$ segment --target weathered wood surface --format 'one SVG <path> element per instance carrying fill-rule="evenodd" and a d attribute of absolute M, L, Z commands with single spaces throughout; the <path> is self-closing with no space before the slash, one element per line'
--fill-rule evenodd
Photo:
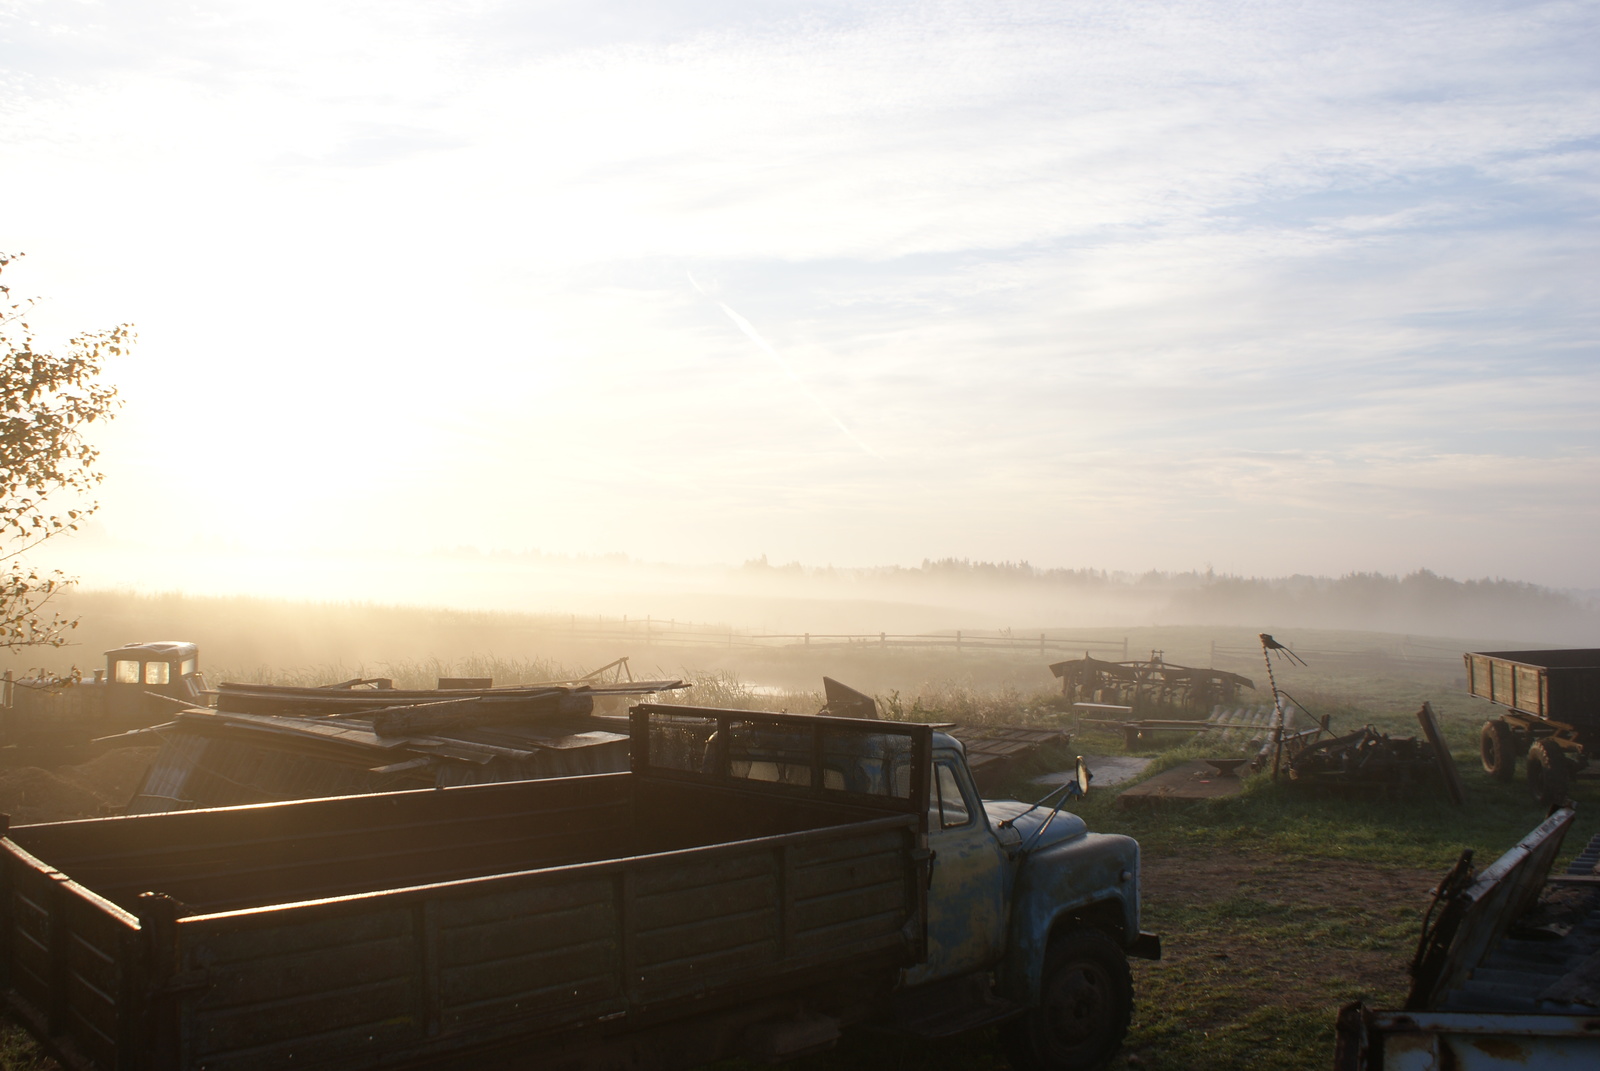
<path fill-rule="evenodd" d="M 497 1044 L 600 1024 L 623 1030 L 637 1017 L 669 1017 L 678 1005 L 698 1011 L 861 972 L 885 972 L 915 961 L 923 939 L 922 820 L 910 797 L 767 784 L 680 770 L 665 778 L 629 773 L 19 827 L 0 843 L 0 952 L 7 997 L 71 1067 L 252 1071 L 257 1068 L 419 1066 Z M 814 719 L 819 742 L 842 729 L 831 719 Z"/>

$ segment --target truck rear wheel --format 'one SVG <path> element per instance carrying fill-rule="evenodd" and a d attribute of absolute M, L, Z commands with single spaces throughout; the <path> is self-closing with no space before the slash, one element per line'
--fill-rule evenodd
<path fill-rule="evenodd" d="M 1558 745 L 1546 739 L 1533 744 L 1528 753 L 1528 782 L 1535 798 L 1541 805 L 1552 808 L 1567 800 L 1570 784 L 1570 764 Z"/>
<path fill-rule="evenodd" d="M 1485 722 L 1480 735 L 1480 756 L 1484 770 L 1498 781 L 1510 782 L 1514 776 L 1518 750 L 1513 729 L 1502 719 L 1494 719 Z"/>
<path fill-rule="evenodd" d="M 1041 1004 L 1001 1027 L 1001 1040 L 1008 1059 L 1018 1071 L 1086 1071 L 1103 1066 L 1120 1048 L 1131 1018 L 1133 996 L 1131 975 L 1124 952 L 1106 933 L 1093 929 L 1074 930 L 1052 941 L 1041 981 Z"/>

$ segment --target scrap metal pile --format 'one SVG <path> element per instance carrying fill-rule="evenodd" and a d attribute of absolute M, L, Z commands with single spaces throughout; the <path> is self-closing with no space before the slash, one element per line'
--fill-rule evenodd
<path fill-rule="evenodd" d="M 438 689 L 395 689 L 387 679 L 357 680 L 317 688 L 224 683 L 216 689 L 216 707 L 181 710 L 169 722 L 124 735 L 120 744 L 158 743 L 161 748 L 127 810 L 133 814 L 281 800 L 627 770 L 629 739 L 621 719 L 600 712 L 621 700 L 685 687 L 683 680 L 623 680 L 624 659 L 582 679 L 496 688 L 487 680 L 442 679 Z M 608 670 L 616 680 L 599 680 Z"/>
<path fill-rule="evenodd" d="M 1425 702 L 1415 715 L 1426 739 L 1384 733 L 1369 724 L 1352 733 L 1333 736 L 1327 716 L 1310 729 L 1288 733 L 1285 716 L 1277 719 L 1271 736 L 1252 761 L 1253 770 L 1271 768 L 1275 780 L 1285 768 L 1290 781 L 1308 787 L 1354 795 L 1400 796 L 1419 786 L 1441 785 L 1456 807 L 1464 805 L 1464 792 L 1430 704 Z M 1272 663 L 1273 654 L 1304 666 L 1304 660 L 1264 632 L 1259 637 L 1278 712 L 1288 709 L 1287 696 L 1276 684 Z"/>
<path fill-rule="evenodd" d="M 1369 725 L 1355 732 L 1320 740 L 1292 739 L 1303 742 L 1291 749 L 1285 746 L 1289 780 L 1311 787 L 1383 794 L 1400 794 L 1414 786 L 1435 784 L 1440 774 L 1439 755 L 1431 744 L 1414 736 L 1396 736 L 1381 732 Z M 1270 762 L 1270 744 L 1256 758 L 1258 770 Z"/>
<path fill-rule="evenodd" d="M 1165 661 L 1161 652 L 1153 651 L 1149 659 L 1120 662 L 1101 661 L 1086 654 L 1083 659 L 1063 661 L 1049 665 L 1053 675 L 1063 681 L 1063 694 L 1069 702 L 1120 704 L 1136 707 L 1152 705 L 1198 708 L 1234 701 L 1240 687 L 1255 688 L 1253 681 L 1239 674 L 1213 669 L 1200 669 L 1176 665 Z"/>

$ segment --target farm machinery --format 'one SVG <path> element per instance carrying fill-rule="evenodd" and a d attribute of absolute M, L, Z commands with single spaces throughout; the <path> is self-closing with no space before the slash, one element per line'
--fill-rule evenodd
<path fill-rule="evenodd" d="M 198 666 L 198 645 L 185 641 L 134 642 L 106 652 L 106 669 L 95 669 L 90 679 L 74 674 L 63 678 L 41 672 L 32 677 L 14 678 L 8 670 L 0 687 L 0 746 L 24 748 L 68 748 L 86 745 L 94 739 L 166 721 L 181 708 L 206 705 L 207 685 Z"/>
<path fill-rule="evenodd" d="M 1558 806 L 1566 800 L 1571 780 L 1587 771 L 1600 744 L 1600 648 L 1466 653 L 1465 657 L 1469 693 L 1508 708 L 1505 714 L 1486 720 L 1480 735 L 1480 757 L 1485 771 L 1503 782 L 1513 780 L 1517 762 L 1525 755 L 1528 783 L 1534 795 L 1544 806 Z"/>

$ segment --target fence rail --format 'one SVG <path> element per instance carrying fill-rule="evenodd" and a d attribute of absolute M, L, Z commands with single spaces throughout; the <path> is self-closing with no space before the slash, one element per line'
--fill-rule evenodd
<path fill-rule="evenodd" d="M 1046 633 L 1021 635 L 1002 632 L 957 630 L 949 633 L 828 633 L 814 632 L 780 633 L 731 629 L 712 630 L 703 625 L 650 618 L 588 624 L 573 616 L 568 621 L 533 627 L 529 630 L 586 641 L 646 643 L 655 646 L 712 647 L 753 649 L 794 648 L 841 649 L 864 648 L 949 648 L 958 652 L 968 650 L 999 650 L 1044 654 L 1098 651 L 1102 656 L 1125 661 L 1130 657 L 1128 638 L 1112 639 L 1057 636 Z"/>
<path fill-rule="evenodd" d="M 1065 658 L 1084 655 L 1124 662 L 1149 653 L 1131 651 L 1129 638 L 1094 638 L 1041 632 L 1026 634 L 993 630 L 957 630 L 932 633 L 848 632 L 775 632 L 711 627 L 705 624 L 649 617 L 610 619 L 570 615 L 528 630 L 578 641 L 690 648 L 851 650 L 856 649 L 945 649 L 955 651 L 1007 651 Z M 1329 668 L 1360 664 L 1391 663 L 1445 667 L 1459 664 L 1461 651 L 1406 638 L 1392 647 L 1337 650 L 1294 646 L 1290 649 L 1313 665 Z M 1172 661 L 1183 664 L 1258 663 L 1262 655 L 1260 646 L 1209 643 L 1209 654 L 1205 648 Z"/>

